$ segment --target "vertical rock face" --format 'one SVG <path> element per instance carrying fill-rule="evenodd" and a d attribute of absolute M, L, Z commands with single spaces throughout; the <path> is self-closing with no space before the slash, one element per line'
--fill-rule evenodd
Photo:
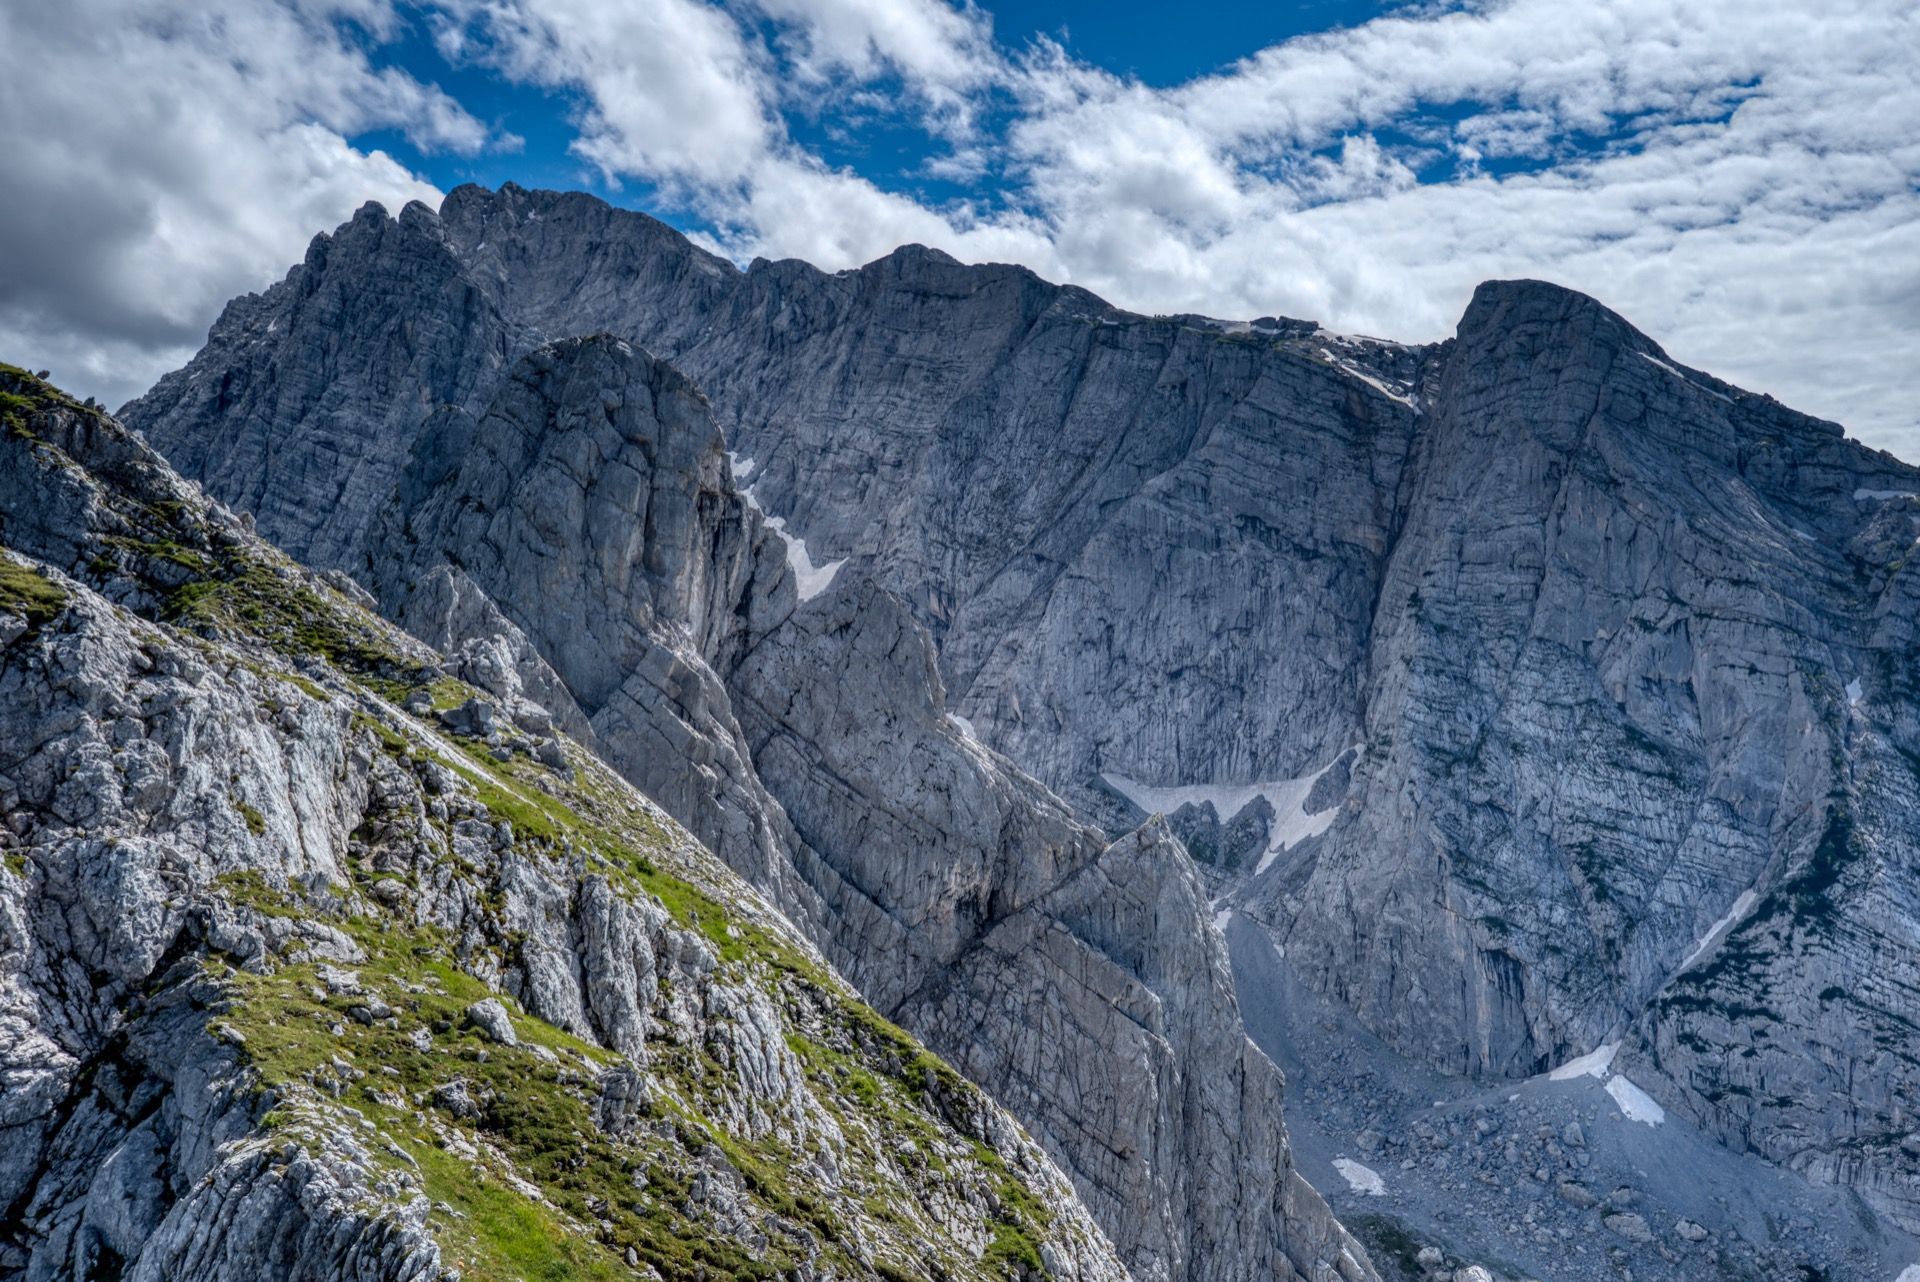
<path fill-rule="evenodd" d="M 577 745 L 534 760 L 519 735 L 491 745 L 404 710 L 445 694 L 444 661 L 260 542 L 112 421 L 5 367 L 0 384 L 0 1015 L 0 1276 L 12 1280 L 455 1282 L 462 1276 L 832 1277 L 870 1282 L 915 1275 L 997 1282 L 1027 1265 L 1072 1282 L 1126 1282 L 1128 1273 L 1062 1173 L 1005 1111 L 865 1005 L 787 921 L 660 810 Z"/>
<path fill-rule="evenodd" d="M 897 596 L 842 571 L 824 593 L 798 604 L 791 570 L 761 515 L 733 488 L 720 438 L 701 398 L 677 372 L 621 340 L 603 337 L 547 345 L 518 363 L 481 415 L 445 409 L 426 427 L 372 548 L 389 608 L 406 618 L 415 585 L 451 571 L 473 586 L 564 682 L 609 760 L 650 791 L 802 923 L 875 1005 L 962 1063 L 975 1080 L 1007 1100 L 1073 1176 L 1138 1278 L 1369 1275 L 1362 1254 L 1293 1171 L 1279 1111 L 1281 1075 L 1241 1031 L 1231 984 L 1191 863 L 1161 829 L 1113 848 L 1042 787 L 969 737 L 947 713 L 933 643 Z M 1122 931 L 1084 901 L 1102 886 L 1141 904 Z M 1007 939 L 1046 940 L 1045 948 L 1009 949 Z M 1115 1023 L 1113 1001 L 1145 1024 Z"/>
<path fill-rule="evenodd" d="M 760 775 L 782 800 L 804 842 L 813 885 L 832 913 L 828 931 L 864 991 L 1014 1109 L 1073 1173 L 1080 1192 L 1114 1237 L 1137 1278 L 1370 1277 L 1365 1257 L 1294 1169 L 1280 1110 L 1282 1077 L 1243 1032 L 1226 957 L 1192 861 L 1158 821 L 1111 845 L 946 715 L 930 640 L 898 598 L 872 585 L 849 583 L 803 607 L 746 658 L 732 684 Z"/>
<path fill-rule="evenodd" d="M 957 786 L 979 821 L 941 858 L 990 881 L 1012 829 L 1068 834 L 1019 853 L 1071 876 L 1092 865 L 1073 815 L 1123 833 L 1160 807 L 1213 858 L 1210 887 L 1260 923 L 1311 987 L 1346 1004 L 1391 1046 L 1457 1072 L 1521 1075 L 1620 1035 L 1647 1088 L 1736 1144 L 1859 1188 L 1914 1228 L 1920 1161 L 1911 1137 L 1914 904 L 1915 566 L 1920 473 L 1770 401 L 1684 368 L 1595 301 L 1537 282 L 1483 286 L 1450 343 L 1418 349 L 1332 335 L 1304 322 L 1135 317 L 1009 266 L 966 267 L 918 246 L 834 276 L 791 261 L 733 270 L 652 221 L 578 196 L 461 188 L 440 210 L 356 218 L 267 295 L 235 303 L 197 359 L 127 411 L 152 439 L 282 539 L 368 578 L 379 496 L 399 480 L 422 423 L 386 406 L 442 403 L 480 420 L 506 361 L 548 339 L 604 330 L 658 352 L 699 383 L 758 503 L 821 564 L 848 558 L 831 590 L 730 652 L 715 638 L 756 634 L 686 613 L 687 701 L 675 720 L 765 817 L 764 869 L 793 868 L 798 888 L 929 967 L 1040 901 L 954 889 L 932 909 L 906 895 L 890 852 L 939 812 L 887 785 L 881 754 L 1003 753 L 1065 805 Z M 941 698 L 918 696 L 933 738 L 800 671 L 836 634 L 872 655 L 911 620 L 930 635 Z M 496 662 L 535 682 L 556 641 L 498 594 L 533 658 L 502 633 Z M 367 342 L 384 324 L 427 336 L 418 347 Z M 848 944 L 837 957 L 879 984 L 868 952 Z M 734 725 L 701 722 L 719 691 Z M 334 442 L 360 412 L 368 442 Z M 349 306 L 367 309 L 354 330 L 328 320 Z M 852 686 L 893 681 L 868 660 Z M 269 455 L 295 468 L 262 489 Z M 306 505 L 304 487 L 357 502 Z"/>
<path fill-rule="evenodd" d="M 397 221 L 371 203 L 334 233 L 315 237 L 304 262 L 264 294 L 238 298 L 225 309 L 210 340 L 226 352 L 248 354 L 248 370 L 208 361 L 165 377 L 144 399 L 152 416 L 128 420 L 134 427 L 152 427 L 154 440 L 185 474 L 203 480 L 209 492 L 254 515 L 264 535 L 296 557 L 320 568 L 347 568 L 364 542 L 365 522 L 385 499 L 423 419 L 441 404 L 467 404 L 490 389 L 506 362 L 528 347 L 446 245 L 434 216 L 422 206 L 409 206 Z M 159 420 L 197 423 L 195 431 L 172 433 Z"/>
<path fill-rule="evenodd" d="M 795 589 L 779 543 L 732 493 L 720 439 L 699 393 L 683 376 L 620 339 L 602 337 L 544 347 L 517 363 L 480 416 L 446 406 L 425 424 L 377 542 L 378 593 L 391 616 L 408 621 L 429 610 L 420 593 L 452 576 L 478 594 L 513 627 L 492 633 L 510 647 L 521 637 L 554 673 L 610 763 L 690 825 L 733 866 L 797 908 L 786 851 L 792 840 L 777 806 L 756 780 L 715 667 L 726 668 L 751 637 L 772 628 L 792 607 Z M 446 642 L 481 640 L 489 625 L 474 619 L 475 632 Z"/>
<path fill-rule="evenodd" d="M 1281 1079 L 1271 1062 L 1242 1034 L 1224 945 L 1215 929 L 1168 930 L 1168 923 L 1204 920 L 1206 901 L 1198 877 L 1178 843 L 1157 820 L 1109 847 L 1026 907 L 997 922 L 959 962 L 940 970 L 908 1000 L 902 1017 L 910 1026 L 934 1029 L 966 1073 L 1022 1107 L 1032 1126 L 1072 1157 L 1082 1195 L 1104 1222 L 1126 1224 L 1136 1276 L 1222 1279 L 1252 1276 L 1363 1277 L 1372 1271 L 1318 1196 L 1295 1171 L 1281 1115 Z M 1151 1065 L 1151 1075 L 1115 1076 L 1115 1063 Z"/>
<path fill-rule="evenodd" d="M 1353 741 L 1370 612 L 1391 531 L 1425 351 L 1326 334 L 1298 321 L 1229 326 L 1195 316 L 1146 320 L 1012 266 L 969 267 L 913 245 L 858 271 L 831 275 L 791 260 L 736 270 L 654 221 L 583 196 L 466 187 L 451 194 L 438 215 L 416 204 L 378 232 L 366 213 L 327 238 L 279 286 L 231 305 L 199 358 L 125 410 L 129 419 L 219 496 L 257 514 L 263 533 L 327 566 L 362 574 L 374 504 L 304 505 L 297 498 L 335 451 L 374 499 L 395 480 L 427 408 L 447 402 L 480 413 L 500 369 L 495 352 L 603 330 L 639 342 L 699 383 L 763 507 L 806 540 L 817 564 L 851 556 L 933 632 L 955 709 L 1079 810 L 1120 831 L 1140 818 L 1104 787 L 1102 772 L 1143 780 L 1285 778 L 1311 773 Z M 489 343 L 467 342 L 412 318 L 440 307 L 443 271 L 455 271 L 473 297 L 460 305 Z M 325 433 L 360 411 L 378 445 L 337 446 Z M 368 341 L 398 327 L 437 341 L 432 351 Z M 248 441 L 247 449 L 201 453 L 215 431 Z M 221 458 L 264 457 L 279 450 L 271 476 Z M 1189 623 L 1174 635 L 1157 625 L 1169 600 Z M 383 316 L 337 325 L 345 299 Z M 428 384 L 421 364 L 470 372 Z M 308 385 L 325 387 L 326 405 L 309 408 Z M 386 283 L 373 295 L 357 283 L 375 274 Z M 195 389 L 228 388 L 218 403 Z"/>
<path fill-rule="evenodd" d="M 1920 535 L 1913 471 L 1844 442 L 1837 430 L 1673 365 L 1641 335 L 1591 300 L 1545 285 L 1483 286 L 1462 323 L 1412 469 L 1406 516 L 1381 592 L 1366 692 L 1366 743 L 1339 821 L 1249 888 L 1247 899 L 1312 986 L 1342 998 L 1390 1043 L 1456 1071 L 1526 1076 L 1639 1021 L 1643 1067 L 1722 1135 L 1824 1176 L 1879 1166 L 1857 1182 L 1911 1224 L 1916 1166 L 1897 1147 L 1911 1110 L 1897 1102 L 1920 1048 L 1900 1025 L 1914 961 L 1900 940 L 1914 921 L 1915 776 L 1908 765 L 1913 654 L 1903 638 L 1912 616 L 1910 571 L 1869 559 Z M 1832 1090 L 1853 1102 L 1845 1109 L 1805 1103 Z"/>

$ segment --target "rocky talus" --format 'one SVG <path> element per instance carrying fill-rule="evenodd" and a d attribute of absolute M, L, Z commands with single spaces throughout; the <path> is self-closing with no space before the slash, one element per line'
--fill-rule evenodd
<path fill-rule="evenodd" d="M 382 597 L 396 618 L 409 619 L 418 584 L 455 574 L 558 674 L 608 757 L 806 926 L 863 994 L 1011 1106 L 1070 1173 L 1138 1278 L 1365 1277 L 1364 1257 L 1293 1170 L 1278 1105 L 1282 1078 L 1242 1032 L 1224 953 L 1207 924 L 1207 901 L 1185 852 L 1158 826 L 1115 846 L 948 716 L 932 640 L 898 597 L 847 571 L 802 603 L 783 543 L 733 482 L 722 438 L 698 392 L 675 370 L 620 339 L 601 336 L 546 345 L 516 364 L 480 415 L 447 408 L 428 424 L 371 545 Z M 1103 887 L 1137 907 L 1123 929 L 1086 909 L 1074 887 Z"/>
<path fill-rule="evenodd" d="M 1822 423 L 1682 365 L 1596 301 L 1537 281 L 1484 285 L 1449 342 L 1417 348 L 1331 334 L 1308 322 L 1135 316 L 1011 266 L 966 266 L 918 246 L 834 275 L 791 261 L 734 269 L 652 221 L 582 195 L 458 189 L 437 210 L 363 211 L 268 292 L 234 301 L 197 358 L 127 410 L 131 422 L 275 537 L 373 583 L 384 494 L 403 480 L 432 402 L 482 417 L 512 362 L 552 340 L 604 331 L 669 361 L 701 387 L 755 503 L 820 567 L 844 560 L 826 593 L 794 607 L 788 632 L 870 584 L 925 633 L 955 736 L 1033 776 L 1078 821 L 1122 836 L 1159 811 L 1202 863 L 1205 894 L 1280 956 L 1281 969 L 1388 1050 L 1455 1074 L 1515 1080 L 1616 1042 L 1620 1074 L 1730 1147 L 1858 1191 L 1872 1212 L 1920 1231 L 1920 1145 L 1912 1112 L 1920 1036 L 1915 1030 L 1916 573 L 1920 472 Z M 850 746 L 794 729 L 749 684 L 765 641 L 733 672 L 712 665 L 758 779 L 796 832 L 783 856 L 824 904 L 890 903 L 863 785 L 831 774 Z M 513 661 L 537 679 L 546 645 Z"/>
<path fill-rule="evenodd" d="M 1052 1278 L 1124 1282 L 1128 1271 L 1046 1152 L 982 1092 L 866 1005 L 799 931 L 653 803 L 563 733 L 523 693 L 511 705 L 447 674 L 448 661 L 256 538 L 110 418 L 7 366 L 0 382 L 0 1208 L 0 1277 L 28 1279 L 354 1279 L 359 1282 L 543 1278 L 747 1279 Z"/>

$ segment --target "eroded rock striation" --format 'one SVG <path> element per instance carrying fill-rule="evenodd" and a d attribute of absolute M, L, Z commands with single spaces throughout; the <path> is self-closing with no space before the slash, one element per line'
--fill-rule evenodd
<path fill-rule="evenodd" d="M 955 743 L 1005 755 L 1078 817 L 1121 835 L 1160 810 L 1206 855 L 1205 884 L 1283 948 L 1286 968 L 1394 1048 L 1454 1072 L 1522 1077 L 1616 1040 L 1633 1081 L 1730 1144 L 1857 1190 L 1908 1229 L 1920 1229 L 1920 1145 L 1914 1145 L 1916 848 L 1915 564 L 1920 473 L 1825 424 L 1687 368 L 1594 300 L 1536 281 L 1484 285 L 1449 343 L 1418 348 L 1330 334 L 1307 322 L 1135 316 L 1011 266 L 970 267 L 914 246 L 851 273 L 761 261 L 740 272 L 650 220 L 577 195 L 460 188 L 438 210 L 364 211 L 269 292 L 233 303 L 198 358 L 128 410 L 131 421 L 274 536 L 371 581 L 382 495 L 421 439 L 422 396 L 481 417 L 511 361 L 549 341 L 603 330 L 669 360 L 702 388 L 755 502 L 821 566 L 845 559 L 831 586 L 767 635 L 803 632 L 870 582 L 926 633 Z M 830 776 L 857 744 L 787 728 L 783 701 L 749 685 L 787 641 L 717 678 L 755 773 L 797 834 L 784 853 L 822 904 L 890 903 L 883 845 L 862 846 L 875 790 Z M 432 358 L 331 324 L 338 308 L 366 306 L 368 323 L 432 336 Z M 966 934 L 944 910 L 926 919 L 926 958 Z M 302 496 L 345 475 L 365 502 L 309 505 Z M 354 418 L 408 446 L 336 442 Z M 815 718 L 841 698 L 829 684 L 798 699 Z M 915 918 L 880 937 L 916 938 Z"/>
<path fill-rule="evenodd" d="M 1278 1109 L 1281 1077 L 1243 1035 L 1223 956 L 1206 963 L 1206 901 L 1177 842 L 1154 840 L 1151 858 L 1122 858 L 1045 789 L 972 739 L 947 713 L 932 639 L 897 596 L 848 573 L 801 603 L 782 541 L 733 481 L 721 437 L 697 391 L 671 367 L 620 339 L 603 336 L 545 345 L 518 363 L 480 415 L 444 409 L 424 432 L 371 547 L 390 612 L 407 619 L 417 584 L 456 574 L 553 667 L 608 757 L 802 923 L 875 1006 L 906 1024 L 1016 1110 L 1075 1178 L 1137 1277 L 1365 1276 L 1364 1257 L 1293 1170 Z M 1155 905 L 1127 939 L 1042 907 L 1091 868 Z M 1054 936 L 1052 949 L 1008 954 L 1004 925 Z M 1198 959 L 1191 968 L 1147 965 L 1143 945 Z M 1122 996 L 1144 1024 L 1123 1036 L 1109 1009 Z M 992 997 L 990 1021 L 971 1005 Z"/>
<path fill-rule="evenodd" d="M 0 370 L 0 812 L 0 1276 L 28 1279 L 228 1280 L 259 1277 L 396 1282 L 525 1277 L 978 1278 L 1030 1275 L 1121 1282 L 1130 1276 L 1065 1176 L 1004 1110 L 866 1005 L 792 925 L 662 811 L 579 745 L 519 728 L 433 653 L 259 540 L 112 420 L 9 367 Z"/>

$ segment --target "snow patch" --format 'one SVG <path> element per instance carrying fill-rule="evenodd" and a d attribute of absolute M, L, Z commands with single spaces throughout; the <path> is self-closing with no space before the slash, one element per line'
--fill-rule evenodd
<path fill-rule="evenodd" d="M 1233 918 L 1235 911 L 1231 908 L 1224 908 L 1216 911 L 1213 918 L 1216 929 L 1224 934 Z"/>
<path fill-rule="evenodd" d="M 1856 706 L 1862 701 L 1863 689 L 1861 681 L 1857 677 L 1849 682 L 1845 688 L 1847 697 L 1850 705 Z"/>
<path fill-rule="evenodd" d="M 1907 1266 L 1893 1282 L 1920 1282 L 1920 1264 Z"/>
<path fill-rule="evenodd" d="M 768 524 L 786 542 L 790 559 L 796 574 L 798 598 L 803 602 L 821 594 L 830 586 L 838 570 L 845 562 L 845 558 L 835 560 L 823 566 L 816 567 L 811 560 L 804 541 L 785 532 L 782 518 L 768 517 Z"/>
<path fill-rule="evenodd" d="M 1155 787 L 1112 773 L 1101 777 L 1147 814 L 1172 814 L 1188 803 L 1195 806 L 1211 805 L 1219 822 L 1228 823 L 1257 799 L 1264 797 L 1275 813 L 1267 848 L 1256 867 L 1255 876 L 1263 875 L 1278 855 L 1304 839 L 1325 832 L 1341 809 L 1336 805 L 1309 816 L 1303 807 L 1315 783 L 1340 759 L 1337 755 L 1332 763 L 1302 778 L 1237 785 L 1195 785 Z"/>
<path fill-rule="evenodd" d="M 1877 501 L 1916 498 L 1920 498 L 1920 492 L 1887 490 L 1872 490 L 1861 488 L 1854 492 L 1853 497 L 1855 501 Z"/>
<path fill-rule="evenodd" d="M 1631 1121 L 1641 1122 L 1651 1126 L 1659 1126 L 1665 1122 L 1665 1111 L 1660 1105 L 1623 1075 L 1616 1075 L 1606 1082 L 1605 1089 L 1619 1107 L 1624 1117 Z"/>
<path fill-rule="evenodd" d="M 787 532 L 785 519 L 766 514 L 750 488 L 739 491 L 741 495 L 754 510 L 762 512 L 765 522 L 786 544 L 789 560 L 795 572 L 798 599 L 804 602 L 818 596 L 830 586 L 839 568 L 845 564 L 845 557 L 821 566 L 815 566 L 803 540 Z M 746 465 L 751 466 L 752 460 L 747 460 Z"/>
<path fill-rule="evenodd" d="M 1608 1043 L 1549 1072 L 1548 1076 L 1550 1081 L 1569 1081 L 1584 1076 L 1605 1078 L 1618 1048 L 1619 1043 Z"/>
<path fill-rule="evenodd" d="M 1340 1158 L 1334 1160 L 1333 1165 L 1348 1183 L 1353 1192 L 1368 1196 L 1384 1196 L 1386 1191 L 1383 1179 L 1376 1171 L 1350 1159 Z"/>
<path fill-rule="evenodd" d="M 970 720 L 958 714 L 949 712 L 947 716 L 949 720 L 964 737 L 970 740 L 979 741 L 973 724 Z"/>
<path fill-rule="evenodd" d="M 1722 939 L 1725 935 L 1757 903 L 1757 893 L 1748 889 L 1740 894 L 1726 915 L 1713 925 L 1675 972 L 1684 971 Z M 1858 682 L 1849 687 L 1850 696 Z"/>
<path fill-rule="evenodd" d="M 756 463 L 753 458 L 742 458 L 732 451 L 727 452 L 732 478 L 736 484 L 745 482 L 755 469 Z"/>
<path fill-rule="evenodd" d="M 1374 388 L 1390 399 L 1417 410 L 1418 406 L 1416 398 L 1409 393 L 1400 392 L 1365 371 L 1354 362 L 1337 357 L 1329 350 L 1323 347 L 1320 353 L 1328 362 L 1345 373 Z"/>
<path fill-rule="evenodd" d="M 1648 361 L 1694 389 L 1730 404 L 1734 403 L 1732 398 L 1722 393 L 1696 383 L 1680 370 L 1642 351 L 1641 356 Z"/>

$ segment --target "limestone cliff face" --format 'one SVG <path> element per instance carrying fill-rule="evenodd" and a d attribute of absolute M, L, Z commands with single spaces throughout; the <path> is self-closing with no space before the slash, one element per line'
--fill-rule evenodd
<path fill-rule="evenodd" d="M 188 468 L 290 543 L 365 577 L 379 506 L 310 504 L 301 496 L 348 458 L 365 496 L 397 483 L 420 426 L 387 416 L 384 397 L 444 399 L 481 416 L 503 363 L 438 337 L 433 351 L 474 374 L 426 394 L 412 353 L 327 324 L 328 298 L 404 319 L 459 281 L 511 356 L 551 339 L 606 330 L 672 361 L 702 388 L 760 506 L 820 564 L 846 558 L 832 592 L 793 609 L 792 632 L 870 581 L 930 636 L 943 699 L 987 752 L 1002 753 L 1083 820 L 1122 834 L 1161 809 L 1211 862 L 1207 886 L 1264 928 L 1311 987 L 1345 1004 L 1391 1046 L 1454 1071 L 1521 1075 L 1615 1037 L 1651 1091 L 1738 1145 L 1858 1188 L 1914 1228 L 1920 1172 L 1911 1137 L 1914 808 L 1916 471 L 1774 403 L 1685 368 L 1595 301 L 1537 282 L 1484 286 L 1451 343 L 1416 349 L 1329 334 L 1303 322 L 1136 317 L 1008 266 L 966 267 L 916 246 L 833 276 L 790 261 L 734 270 L 649 220 L 579 196 L 461 188 L 436 213 L 362 214 L 265 296 L 236 302 L 196 361 L 128 410 L 164 451 L 191 458 L 203 438 L 232 434 L 218 461 Z M 858 741 L 786 731 L 783 702 L 749 684 L 779 652 L 713 673 L 727 693 L 745 756 L 797 835 L 785 848 L 822 903 L 892 902 L 879 833 L 916 831 L 834 774 Z M 346 370 L 326 394 L 408 439 L 408 449 L 332 444 L 329 411 L 267 411 Z M 880 929 L 938 958 L 990 913 L 969 906 Z M 374 262 L 419 274 L 419 287 L 366 286 Z"/>
<path fill-rule="evenodd" d="M 780 543 L 732 493 L 720 437 L 700 395 L 684 377 L 619 339 L 567 341 L 518 361 L 480 416 L 449 406 L 428 419 L 375 540 L 378 592 L 390 615 L 410 625 L 449 579 L 485 599 L 513 628 L 489 630 L 489 620 L 473 619 L 455 643 L 490 635 L 523 640 L 562 683 L 566 705 L 579 709 L 607 761 L 697 831 L 728 862 L 792 906 L 803 902 L 791 891 L 785 820 L 756 779 L 716 671 L 791 611 L 796 594 Z"/>
<path fill-rule="evenodd" d="M 1387 1040 L 1456 1070 L 1525 1076 L 1631 1028 L 1629 1063 L 1667 1077 L 1662 1092 L 1731 1141 L 1827 1179 L 1842 1178 L 1912 1225 L 1920 1169 L 1902 1148 L 1920 1045 L 1903 1026 L 1915 959 L 1901 940 L 1913 922 L 1917 779 L 1910 766 L 1912 571 L 1888 557 L 1920 537 L 1920 475 L 1843 440 L 1838 430 L 1673 364 L 1644 337 L 1588 298 L 1516 282 L 1482 287 L 1442 375 L 1375 618 L 1361 757 L 1339 819 L 1248 888 L 1248 902 L 1312 985 L 1342 998 Z"/>
<path fill-rule="evenodd" d="M 409 1282 L 520 1276 L 827 1279 L 1047 1277 L 1126 1282 L 1127 1270 L 1046 1152 L 986 1096 L 869 1008 L 787 921 L 652 803 L 576 744 L 514 727 L 482 691 L 446 677 L 444 660 L 258 540 L 110 419 L 7 367 L 0 388 L 0 992 L 0 1278 L 211 1282 L 264 1278 Z"/>
<path fill-rule="evenodd" d="M 583 196 L 533 192 L 456 190 L 437 215 L 415 204 L 395 222 L 363 210 L 271 291 L 232 304 L 199 358 L 126 410 L 129 418 L 216 494 L 257 515 L 264 533 L 318 564 L 362 574 L 377 500 L 396 479 L 430 401 L 481 412 L 497 377 L 492 345 L 439 343 L 436 360 L 473 367 L 471 376 L 425 385 L 413 348 L 368 340 L 395 329 L 430 337 L 450 263 L 472 292 L 460 313 L 519 355 L 542 341 L 608 331 L 672 362 L 704 391 L 760 505 L 804 539 L 818 564 L 845 557 L 905 600 L 934 636 L 954 709 L 1082 813 L 1122 832 L 1140 818 L 1107 790 L 1102 773 L 1144 780 L 1289 778 L 1318 769 L 1351 742 L 1373 599 L 1391 534 L 1426 351 L 1327 335 L 1300 321 L 1228 326 L 1196 317 L 1145 320 L 1011 266 L 964 267 L 939 252 L 911 246 L 856 272 L 825 274 L 799 262 L 756 263 L 744 274 L 653 221 Z M 311 504 L 312 476 L 352 471 L 359 487 L 346 503 Z M 330 434 L 357 414 L 381 445 L 341 445 Z M 336 297 L 386 313 L 342 328 Z M 202 454 L 204 438 L 222 432 L 248 443 Z M 1178 601 L 1183 627 L 1160 627 L 1167 601 Z M 368 273 L 386 280 L 377 299 L 356 288 Z"/>
<path fill-rule="evenodd" d="M 1077 1182 L 1137 1278 L 1367 1275 L 1364 1257 L 1293 1170 L 1278 1109 L 1280 1074 L 1246 1039 L 1200 886 L 1183 850 L 1163 833 L 1122 852 L 1009 762 L 979 745 L 947 713 L 931 638 L 896 596 L 846 571 L 804 604 L 775 531 L 733 484 L 720 437 L 704 402 L 680 374 L 624 341 L 605 336 L 546 345 L 516 365 L 480 415 L 447 409 L 429 423 L 370 547 L 390 611 L 408 618 L 415 584 L 456 573 L 551 666 L 589 722 L 603 753 L 800 921 L 868 998 L 1013 1106 Z M 1087 878 L 1151 905 L 1120 932 L 1065 910 Z M 1049 947 L 1009 951 L 1012 937 L 1049 939 Z M 1194 960 L 1190 967 L 1149 962 L 1161 950 Z M 1143 1023 L 1115 1025 L 1115 1001 Z"/>

